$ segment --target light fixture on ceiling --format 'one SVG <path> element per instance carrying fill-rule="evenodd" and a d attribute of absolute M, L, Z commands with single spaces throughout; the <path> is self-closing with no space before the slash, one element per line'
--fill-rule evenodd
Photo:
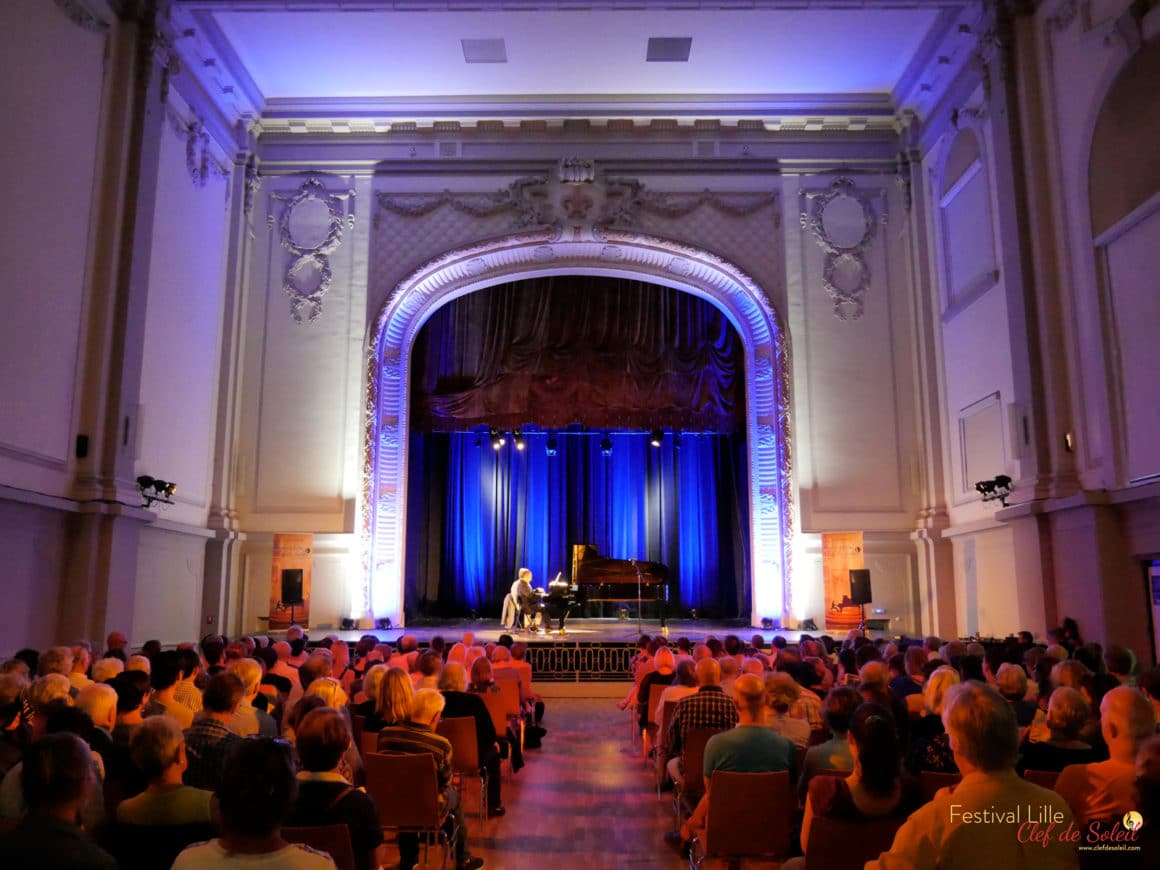
<path fill-rule="evenodd" d="M 515 447 L 518 451 L 522 451 L 525 449 L 526 445 L 524 437 L 521 431 L 518 429 L 513 432 L 513 442 Z"/>
<path fill-rule="evenodd" d="M 662 445 L 663 437 L 663 430 L 658 428 L 652 430 L 650 440 L 651 446 L 658 448 Z"/>
<path fill-rule="evenodd" d="M 547 438 L 545 447 L 546 455 L 550 457 L 556 456 L 558 453 L 558 439 L 556 433 L 550 433 Z"/>
<path fill-rule="evenodd" d="M 612 453 L 613 447 L 611 439 L 608 433 L 605 433 L 601 440 L 599 445 L 601 452 L 604 456 L 610 456 Z"/>
<path fill-rule="evenodd" d="M 502 433 L 494 428 L 491 428 L 489 435 L 491 444 L 493 449 L 497 451 L 501 449 L 506 442 Z"/>

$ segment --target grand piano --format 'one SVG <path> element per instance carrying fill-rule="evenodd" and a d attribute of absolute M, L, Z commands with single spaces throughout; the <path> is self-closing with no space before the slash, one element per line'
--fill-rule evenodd
<path fill-rule="evenodd" d="M 576 604 L 612 602 L 617 603 L 635 603 L 639 593 L 642 602 L 657 602 L 663 622 L 669 594 L 667 565 L 657 562 L 606 558 L 601 556 L 594 545 L 582 544 L 573 546 L 572 572 L 572 584 L 576 591 Z"/>

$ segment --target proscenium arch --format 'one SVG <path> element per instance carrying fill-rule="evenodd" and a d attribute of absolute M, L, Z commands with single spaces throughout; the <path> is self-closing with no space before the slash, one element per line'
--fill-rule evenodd
<path fill-rule="evenodd" d="M 749 466 L 751 623 L 767 618 L 784 621 L 791 611 L 792 525 L 789 346 L 787 333 L 761 289 L 736 266 L 708 252 L 658 237 L 608 233 L 606 240 L 556 241 L 545 235 L 505 237 L 447 253 L 415 271 L 395 287 L 368 330 L 364 471 L 360 519 L 361 571 L 354 593 L 351 615 L 390 619 L 395 626 L 404 624 L 405 511 L 408 461 L 410 354 L 419 330 L 435 310 L 456 298 L 498 283 L 561 274 L 579 274 L 644 280 L 696 295 L 716 305 L 729 319 L 741 338 L 744 351 L 746 387 L 746 429 Z"/>

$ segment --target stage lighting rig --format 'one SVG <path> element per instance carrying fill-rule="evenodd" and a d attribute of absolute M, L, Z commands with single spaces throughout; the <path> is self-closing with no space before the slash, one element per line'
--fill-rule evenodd
<path fill-rule="evenodd" d="M 658 448 L 662 445 L 663 437 L 663 430 L 658 428 L 652 430 L 650 440 L 651 446 Z"/>
<path fill-rule="evenodd" d="M 983 502 L 999 500 L 1003 508 L 1007 506 L 1007 499 L 1011 494 L 1014 488 L 1014 481 L 1008 475 L 998 475 L 993 479 L 975 482 L 975 490 L 981 494 Z"/>
<path fill-rule="evenodd" d="M 492 447 L 494 450 L 498 451 L 504 446 L 506 442 L 502 432 L 493 428 L 489 432 Z"/>
<path fill-rule="evenodd" d="M 167 504 L 174 504 L 173 500 L 177 487 L 176 483 L 154 478 L 148 475 L 142 475 L 137 478 L 137 485 L 143 501 L 142 507 L 149 508 L 156 502 Z"/>
<path fill-rule="evenodd" d="M 555 457 L 558 453 L 558 439 L 555 433 L 550 433 L 547 438 L 545 447 L 546 455 L 550 457 Z"/>
<path fill-rule="evenodd" d="M 523 451 L 526 446 L 525 439 L 521 431 L 518 429 L 513 432 L 513 441 L 515 448 L 519 451 Z"/>
<path fill-rule="evenodd" d="M 612 454 L 613 446 L 610 436 L 606 433 L 602 438 L 599 445 L 601 452 L 604 456 L 609 456 Z"/>

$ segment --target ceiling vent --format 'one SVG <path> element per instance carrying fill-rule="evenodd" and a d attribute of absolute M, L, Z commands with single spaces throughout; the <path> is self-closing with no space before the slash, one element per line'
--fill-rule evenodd
<path fill-rule="evenodd" d="M 692 37 L 653 37 L 648 39 L 646 62 L 688 62 L 690 56 Z"/>
<path fill-rule="evenodd" d="M 507 57 L 505 40 L 501 38 L 491 38 L 475 39 L 463 38 L 461 43 L 465 61 L 469 64 L 482 63 L 507 63 Z"/>

